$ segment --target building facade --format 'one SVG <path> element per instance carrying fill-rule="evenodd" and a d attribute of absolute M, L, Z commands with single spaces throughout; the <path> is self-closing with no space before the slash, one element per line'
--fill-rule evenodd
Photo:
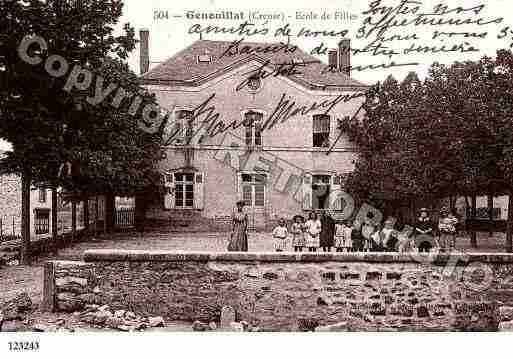
<path fill-rule="evenodd" d="M 237 200 L 244 200 L 252 228 L 266 228 L 281 217 L 289 218 L 313 209 L 341 211 L 342 199 L 333 197 L 333 191 L 339 189 L 344 175 L 353 170 L 356 153 L 354 146 L 339 128 L 339 121 L 346 117 L 358 116 L 363 99 L 361 95 L 367 87 L 349 76 L 346 66 L 350 63 L 349 52 L 343 50 L 343 46 L 349 46 L 349 41 L 342 41 L 339 49 L 330 51 L 330 64 L 324 64 L 314 57 L 299 49 L 290 52 L 280 51 L 264 53 L 225 54 L 231 42 L 199 40 L 166 61 L 148 71 L 148 34 L 144 29 L 141 33 L 141 77 L 146 88 L 155 94 L 158 104 L 172 114 L 165 131 L 166 157 L 159 165 L 165 179 L 166 193 L 151 205 L 146 216 L 166 221 L 182 217 L 201 219 L 219 224 L 228 222 Z M 272 44 L 244 43 L 247 49 L 261 49 Z"/>
<path fill-rule="evenodd" d="M 0 236 L 21 236 L 21 196 L 22 192 L 21 179 L 18 175 L 0 175 Z M 51 226 L 51 191 L 43 188 L 33 188 L 30 193 L 30 220 L 31 236 L 49 234 Z"/>

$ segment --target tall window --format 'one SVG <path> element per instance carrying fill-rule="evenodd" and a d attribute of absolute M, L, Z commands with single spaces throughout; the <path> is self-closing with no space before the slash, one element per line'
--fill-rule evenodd
<path fill-rule="evenodd" d="M 329 147 L 330 121 L 330 116 L 325 114 L 319 114 L 313 116 L 313 147 L 320 148 L 324 148 Z"/>
<path fill-rule="evenodd" d="M 329 207 L 330 182 L 331 176 L 327 175 L 313 175 L 312 178 L 312 209 L 324 209 Z"/>
<path fill-rule="evenodd" d="M 266 176 L 262 174 L 242 174 L 242 197 L 244 201 L 246 206 L 253 207 L 265 207 L 265 190 Z"/>
<path fill-rule="evenodd" d="M 193 133 L 193 111 L 187 110 L 179 110 L 176 115 L 178 131 L 177 142 L 185 144 L 189 143 L 192 137 Z"/>
<path fill-rule="evenodd" d="M 47 197 L 47 193 L 46 189 L 42 188 L 40 188 L 38 192 L 38 199 L 40 203 L 46 203 Z"/>
<path fill-rule="evenodd" d="M 250 111 L 245 114 L 244 123 L 246 130 L 245 139 L 246 145 L 251 146 L 262 146 L 262 134 L 261 125 L 262 127 L 263 114 L 254 111 Z"/>
<path fill-rule="evenodd" d="M 44 234 L 49 233 L 50 209 L 35 209 L 34 225 L 35 229 L 35 234 Z"/>
<path fill-rule="evenodd" d="M 194 202 L 194 173 L 175 173 L 175 207 L 180 208 L 193 208 Z"/>

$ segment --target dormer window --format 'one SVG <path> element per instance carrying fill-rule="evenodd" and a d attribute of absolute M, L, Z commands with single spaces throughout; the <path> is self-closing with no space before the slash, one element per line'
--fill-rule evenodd
<path fill-rule="evenodd" d="M 255 92 L 261 87 L 261 80 L 259 77 L 255 76 L 254 76 L 248 79 L 248 87 L 250 91 Z"/>
<path fill-rule="evenodd" d="M 212 55 L 208 54 L 204 54 L 202 55 L 198 55 L 198 63 L 211 63 L 212 61 Z"/>

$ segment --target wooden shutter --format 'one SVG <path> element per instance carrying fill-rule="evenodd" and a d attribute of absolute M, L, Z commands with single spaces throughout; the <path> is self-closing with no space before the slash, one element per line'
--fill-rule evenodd
<path fill-rule="evenodd" d="M 164 208 L 167 209 L 174 209 L 175 207 L 175 191 L 174 174 L 172 173 L 167 173 L 163 176 L 165 176 L 165 185 L 164 204 Z"/>
<path fill-rule="evenodd" d="M 195 172 L 194 187 L 194 208 L 197 209 L 203 209 L 204 207 L 204 185 L 205 177 L 203 172 L 197 172 L 196 174 Z"/>
<path fill-rule="evenodd" d="M 329 198 L 330 209 L 335 210 L 341 211 L 342 209 L 342 198 L 340 197 L 341 185 L 341 177 L 336 175 L 335 175 L 331 177 L 330 184 L 331 185 L 330 192 L 330 200 Z"/>
<path fill-rule="evenodd" d="M 311 210 L 312 208 L 312 175 L 310 174 L 305 174 L 303 175 L 302 188 L 302 208 L 305 210 Z"/>
<path fill-rule="evenodd" d="M 313 133 L 329 133 L 330 131 L 330 115 L 320 114 L 318 115 L 314 115 L 313 118 Z"/>
<path fill-rule="evenodd" d="M 237 175 L 237 179 L 236 183 L 237 187 L 236 192 L 237 190 L 237 200 L 241 200 L 243 199 L 242 192 L 242 174 L 241 172 L 237 172 L 236 177 Z"/>

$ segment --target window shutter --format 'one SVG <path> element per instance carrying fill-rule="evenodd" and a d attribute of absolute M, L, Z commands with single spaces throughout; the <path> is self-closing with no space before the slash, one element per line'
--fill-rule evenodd
<path fill-rule="evenodd" d="M 194 190 L 194 208 L 199 209 L 203 209 L 204 207 L 204 185 L 205 177 L 203 172 L 197 172 L 199 173 L 195 173 Z"/>
<path fill-rule="evenodd" d="M 166 173 L 165 176 L 165 185 L 164 204 L 164 208 L 167 209 L 173 209 L 175 206 L 175 191 L 174 174 L 172 173 Z"/>
<path fill-rule="evenodd" d="M 310 174 L 304 174 L 303 176 L 302 191 L 302 206 L 303 210 L 311 210 L 312 208 L 312 175 Z"/>
<path fill-rule="evenodd" d="M 241 172 L 237 172 L 237 200 L 242 200 L 242 174 Z"/>
<path fill-rule="evenodd" d="M 330 116 L 328 115 L 323 114 L 319 115 L 314 115 L 313 118 L 313 133 L 329 133 L 330 131 Z"/>
<path fill-rule="evenodd" d="M 340 198 L 341 184 L 341 180 L 340 176 L 335 175 L 331 177 L 331 187 L 329 205 L 330 203 L 330 209 L 340 211 L 342 210 L 342 198 Z"/>

